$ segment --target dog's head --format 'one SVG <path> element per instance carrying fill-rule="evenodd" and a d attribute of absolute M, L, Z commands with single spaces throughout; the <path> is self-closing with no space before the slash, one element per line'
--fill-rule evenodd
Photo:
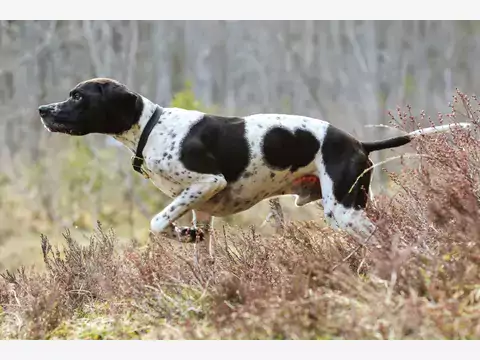
<path fill-rule="evenodd" d="M 68 98 L 64 101 L 40 106 L 38 110 L 43 123 L 50 132 L 58 132 L 78 136 L 94 133 L 113 135 L 119 135 L 129 130 L 139 121 L 143 108 L 143 102 L 141 96 L 128 90 L 126 86 L 112 79 L 94 78 L 80 83 L 71 90 Z"/>

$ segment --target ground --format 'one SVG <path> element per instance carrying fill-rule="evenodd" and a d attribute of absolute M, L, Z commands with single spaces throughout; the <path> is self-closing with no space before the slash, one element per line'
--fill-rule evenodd
<path fill-rule="evenodd" d="M 368 214 L 377 224 L 376 245 L 359 246 L 355 240 L 346 234 L 324 226 L 319 208 L 311 211 L 309 219 L 296 219 L 288 223 L 283 234 L 259 231 L 254 225 L 259 225 L 267 214 L 254 209 L 251 217 L 217 224 L 216 260 L 212 265 L 202 245 L 183 244 L 160 237 L 151 237 L 139 230 L 131 236 L 125 234 L 121 221 L 109 227 L 100 222 L 95 231 L 68 229 L 46 229 L 28 222 L 17 222 L 16 226 L 31 227 L 28 240 L 1 246 L 1 261 L 11 261 L 0 278 L 0 339 L 384 339 L 480 339 L 480 191 L 480 143 L 475 133 L 454 132 L 416 141 L 408 151 L 420 155 L 403 162 L 401 170 L 388 174 L 391 185 L 368 206 Z M 146 218 L 137 222 L 135 229 L 143 229 L 140 225 Z M 36 264 L 34 268 L 19 265 Z"/>

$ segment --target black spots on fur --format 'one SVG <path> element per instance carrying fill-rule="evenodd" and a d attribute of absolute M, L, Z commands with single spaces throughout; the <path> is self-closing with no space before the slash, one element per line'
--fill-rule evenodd
<path fill-rule="evenodd" d="M 264 126 L 260 124 L 257 124 L 257 126 L 259 129 L 263 129 Z"/>
<path fill-rule="evenodd" d="M 270 178 L 273 179 L 274 179 L 276 175 L 275 174 L 274 172 L 270 172 Z"/>
<path fill-rule="evenodd" d="M 322 153 L 326 171 L 333 182 L 333 193 L 336 201 L 347 208 L 354 208 L 358 209 L 365 208 L 368 197 L 368 194 L 361 190 L 362 187 L 368 189 L 370 184 L 371 170 L 365 174 L 355 183 L 357 179 L 362 173 L 371 163 L 360 142 L 347 133 L 335 127 L 330 125 L 327 130 L 322 147 Z"/>
<path fill-rule="evenodd" d="M 165 151 L 162 156 L 164 157 L 162 158 L 164 158 L 168 155 Z"/>
<path fill-rule="evenodd" d="M 266 164 L 272 168 L 283 170 L 289 169 L 292 173 L 300 168 L 308 165 L 314 160 L 320 148 L 320 143 L 316 137 L 309 131 L 301 129 L 296 129 L 292 131 L 283 127 L 273 127 L 267 131 L 264 137 L 262 145 L 262 150 Z"/>
<path fill-rule="evenodd" d="M 247 171 L 243 174 L 242 178 L 246 179 L 252 176 L 254 174 L 251 172 Z"/>
<path fill-rule="evenodd" d="M 167 157 L 168 160 L 171 160 L 172 159 L 172 155 L 170 153 Z"/>
<path fill-rule="evenodd" d="M 329 211 L 331 212 L 326 213 L 326 217 L 331 218 L 333 218 L 333 212 Z"/>
<path fill-rule="evenodd" d="M 245 137 L 245 123 L 244 119 L 235 117 L 226 117 L 211 115 L 205 115 L 202 119 L 192 126 L 180 145 L 180 160 L 187 170 L 205 174 L 223 175 L 227 182 L 234 182 L 239 179 L 247 167 L 250 161 L 250 150 L 248 142 Z"/>

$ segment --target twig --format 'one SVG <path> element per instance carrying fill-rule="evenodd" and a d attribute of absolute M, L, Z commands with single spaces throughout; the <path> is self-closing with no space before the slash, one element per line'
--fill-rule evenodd
<path fill-rule="evenodd" d="M 382 165 L 390 161 L 398 159 L 418 157 L 427 157 L 432 158 L 431 156 L 423 154 L 404 154 L 397 156 L 388 158 L 385 160 L 377 163 L 367 168 L 358 176 L 348 192 L 349 193 L 351 192 L 358 181 L 363 175 L 372 169 L 380 165 Z"/>
<path fill-rule="evenodd" d="M 382 124 L 368 124 L 363 126 L 370 128 L 378 127 L 391 129 L 394 130 L 399 131 L 403 133 L 408 134 L 408 132 L 395 127 Z"/>

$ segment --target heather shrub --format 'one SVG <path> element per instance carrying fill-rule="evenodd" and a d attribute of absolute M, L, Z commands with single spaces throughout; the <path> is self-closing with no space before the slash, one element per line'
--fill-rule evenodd
<path fill-rule="evenodd" d="M 225 226 L 218 229 L 214 264 L 210 263 L 203 244 L 186 244 L 151 235 L 146 243 L 118 241 L 112 230 L 105 231 L 100 224 L 88 242 L 75 240 L 67 230 L 64 235 L 63 247 L 56 249 L 44 235 L 38 243 L 44 257 L 45 271 L 22 268 L 14 272 L 5 272 L 0 280 L 0 338 L 177 339 L 480 339 L 480 301 L 479 176 L 479 142 L 477 125 L 470 129 L 419 138 L 400 152 L 416 155 L 392 159 L 402 164 L 399 171 L 385 171 L 394 185 L 377 195 L 367 210 L 378 226 L 374 241 L 361 246 L 347 234 L 322 226 L 320 221 L 287 222 L 284 234 L 268 236 L 258 234 L 254 227 Z M 477 124 L 479 103 L 458 91 L 453 101 L 451 114 L 438 115 L 437 123 L 468 121 Z M 406 131 L 428 126 L 431 120 L 423 113 L 416 117 L 408 107 L 391 115 L 390 126 Z"/>

